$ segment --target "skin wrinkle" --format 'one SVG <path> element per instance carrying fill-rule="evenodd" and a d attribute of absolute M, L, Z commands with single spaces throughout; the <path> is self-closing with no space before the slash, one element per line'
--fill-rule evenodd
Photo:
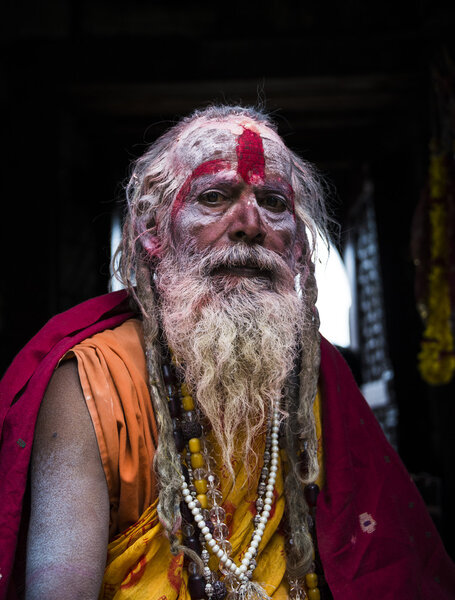
<path fill-rule="evenodd" d="M 184 210 L 180 210 L 172 228 L 174 244 L 190 244 L 192 239 L 198 240 L 199 250 L 208 245 L 214 248 L 233 242 L 228 238 L 235 233 L 236 219 L 241 230 L 246 219 L 251 218 L 257 225 L 259 234 L 265 235 L 264 245 L 272 249 L 292 265 L 299 257 L 303 243 L 301 239 L 301 232 L 292 215 L 292 208 L 276 213 L 261 207 L 257 202 L 261 202 L 262 195 L 271 191 L 284 195 L 286 191 L 280 180 L 275 184 L 273 179 L 265 186 L 247 186 L 239 182 L 239 177 L 232 172 L 223 171 L 213 176 L 197 180 L 185 203 Z M 197 200 L 200 194 L 208 189 L 219 189 L 225 192 L 230 201 L 225 203 L 218 209 L 206 207 Z M 243 212 L 242 201 L 247 205 L 245 210 L 250 213 L 250 217 Z"/>
<path fill-rule="evenodd" d="M 230 162 L 217 159 L 215 160 L 207 161 L 198 166 L 185 181 L 185 182 L 179 191 L 173 204 L 171 211 L 171 221 L 174 221 L 178 213 L 187 199 L 189 192 L 190 192 L 193 181 L 206 175 L 215 174 L 222 170 L 226 170 L 230 168 Z"/>
<path fill-rule="evenodd" d="M 263 174 L 266 180 L 271 177 L 286 182 L 287 194 L 292 202 L 294 193 L 291 183 L 291 163 L 288 151 L 279 137 L 274 135 L 270 138 L 270 133 L 275 133 L 267 128 L 258 128 L 251 123 L 245 123 L 245 127 L 231 129 L 229 122 L 219 123 L 215 129 L 212 123 L 198 127 L 191 136 L 187 134 L 179 139 L 174 152 L 173 164 L 177 173 L 187 172 L 187 169 L 191 169 L 177 194 L 178 202 L 174 203 L 171 214 L 171 221 L 175 218 L 187 196 L 189 192 L 189 183 L 198 177 L 197 171 L 203 164 L 217 160 L 224 159 L 227 163 L 236 164 L 238 173 L 242 175 L 246 183 L 262 181 L 262 176 L 258 178 L 253 176 L 252 178 L 244 171 L 245 167 L 239 147 L 246 132 L 255 132 L 261 143 L 256 142 L 256 151 L 261 152 L 267 157 L 265 173 L 260 166 L 257 173 Z M 258 164 L 259 157 L 253 164 Z"/>

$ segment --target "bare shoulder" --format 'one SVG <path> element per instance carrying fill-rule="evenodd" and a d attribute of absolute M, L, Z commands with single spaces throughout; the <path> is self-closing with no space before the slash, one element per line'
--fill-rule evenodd
<path fill-rule="evenodd" d="M 96 443 L 93 428 L 80 383 L 76 360 L 67 360 L 59 366 L 52 376 L 41 405 L 36 428 L 35 445 L 41 446 L 49 444 L 60 446 L 62 442 L 68 442 L 68 439 L 77 437 L 80 442 L 84 440 L 92 446 L 91 441 Z"/>
<path fill-rule="evenodd" d="M 80 384 L 76 362 L 72 360 L 64 363 L 56 370 L 48 386 L 38 417 L 32 454 L 31 477 L 31 514 L 27 547 L 27 599 L 43 598 L 63 600 L 67 597 L 96 598 L 100 587 L 105 562 L 109 523 L 109 500 L 106 482 L 94 430 Z"/>

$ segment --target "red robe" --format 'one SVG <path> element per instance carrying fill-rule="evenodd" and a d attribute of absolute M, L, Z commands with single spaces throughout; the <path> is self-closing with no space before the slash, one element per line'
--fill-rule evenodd
<path fill-rule="evenodd" d="M 326 340 L 322 339 L 320 384 L 322 389 L 322 417 L 324 448 L 325 485 L 318 498 L 317 509 L 317 532 L 319 552 L 329 586 L 335 600 L 415 600 L 424 599 L 453 600 L 455 596 L 455 569 L 446 552 L 418 491 L 397 455 L 385 438 L 377 421 L 361 394 L 344 359 Z M 74 345 L 102 330 L 115 327 L 132 316 L 125 291 L 121 291 L 95 298 L 53 318 L 17 356 L 0 384 L 0 428 L 1 434 L 0 481 L 0 600 L 15 597 L 14 584 L 9 586 L 16 549 L 36 418 L 45 389 L 60 358 Z"/>

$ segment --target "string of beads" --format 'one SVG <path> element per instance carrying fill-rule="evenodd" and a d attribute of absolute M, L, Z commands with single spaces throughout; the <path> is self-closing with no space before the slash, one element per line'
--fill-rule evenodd
<path fill-rule="evenodd" d="M 202 574 L 195 562 L 186 560 L 188 575 L 188 587 L 192 600 L 224 600 L 228 595 L 228 600 L 245 596 L 257 564 L 255 557 L 270 515 L 279 460 L 279 410 L 275 408 L 267 429 L 263 466 L 258 484 L 256 505 L 257 513 L 253 520 L 254 528 L 250 544 L 238 566 L 231 557 L 231 545 L 227 538 L 229 531 L 225 521 L 225 511 L 219 503 L 222 499 L 219 487 L 219 479 L 214 471 L 215 465 L 210 446 L 204 434 L 203 419 L 185 383 L 181 384 L 179 393 L 177 378 L 170 364 L 164 364 L 162 368 L 176 447 L 182 458 L 182 483 L 181 488 L 183 500 L 181 504 L 183 543 L 200 556 L 204 565 Z M 290 598 L 297 600 L 321 600 L 317 574 L 313 571 L 305 576 L 306 589 L 299 580 L 289 581 Z M 310 508 L 310 527 L 314 525 L 314 512 L 319 488 L 315 483 L 305 487 L 305 495 Z M 219 569 L 224 578 L 220 579 L 209 567 L 210 553 L 219 557 Z M 263 597 L 268 598 L 264 591 Z"/>

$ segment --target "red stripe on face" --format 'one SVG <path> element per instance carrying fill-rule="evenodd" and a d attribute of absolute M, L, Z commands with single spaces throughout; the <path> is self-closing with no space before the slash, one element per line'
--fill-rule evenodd
<path fill-rule="evenodd" d="M 243 132 L 239 137 L 236 150 L 237 152 L 238 163 L 237 172 L 248 185 L 256 182 L 258 178 L 264 181 L 265 175 L 265 162 L 264 151 L 261 137 L 254 131 L 245 128 Z"/>
<path fill-rule="evenodd" d="M 172 207 L 171 214 L 171 222 L 174 220 L 180 210 L 183 206 L 190 191 L 192 182 L 197 178 L 204 175 L 215 174 L 225 169 L 229 169 L 231 164 L 227 161 L 219 159 L 214 159 L 216 160 L 207 161 L 198 166 L 187 178 L 178 193 Z"/>

